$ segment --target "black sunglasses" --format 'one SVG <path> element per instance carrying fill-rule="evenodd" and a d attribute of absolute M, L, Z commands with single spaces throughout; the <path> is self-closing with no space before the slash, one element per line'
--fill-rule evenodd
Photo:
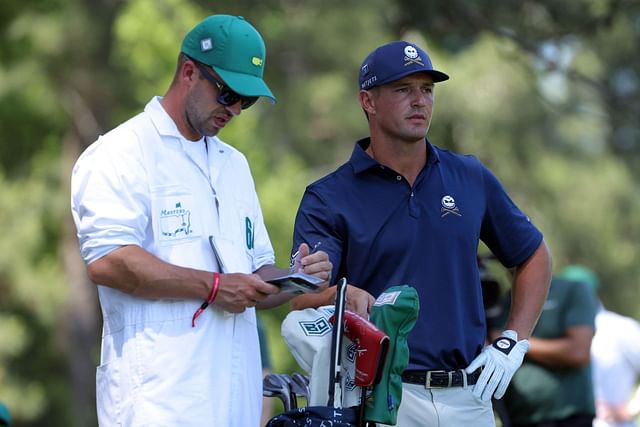
<path fill-rule="evenodd" d="M 192 60 L 202 75 L 211 83 L 215 85 L 218 90 L 217 102 L 225 106 L 230 106 L 240 102 L 241 104 L 241 109 L 246 109 L 252 106 L 260 98 L 256 96 L 247 96 L 241 95 L 234 91 L 224 83 L 216 79 L 213 75 L 209 74 L 207 67 L 199 61 L 189 58 Z"/>

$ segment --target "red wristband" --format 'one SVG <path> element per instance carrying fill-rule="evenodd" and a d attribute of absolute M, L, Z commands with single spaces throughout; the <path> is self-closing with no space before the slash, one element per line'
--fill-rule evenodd
<path fill-rule="evenodd" d="M 213 281 L 211 290 L 208 297 L 206 301 L 204 301 L 194 314 L 192 318 L 192 327 L 195 327 L 195 321 L 200 315 L 209 305 L 213 303 L 219 289 L 220 281 L 220 274 L 217 272 L 213 272 Z"/>

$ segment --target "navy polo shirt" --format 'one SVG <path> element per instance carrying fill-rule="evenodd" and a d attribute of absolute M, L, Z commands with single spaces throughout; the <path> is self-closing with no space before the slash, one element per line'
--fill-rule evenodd
<path fill-rule="evenodd" d="M 457 154 L 432 146 L 427 140 L 428 160 L 412 187 L 400 174 L 378 163 L 365 152 L 371 140 L 366 138 L 357 142 L 350 160 L 335 171 L 306 187 L 296 218 L 293 245 L 296 249 L 302 241 L 313 245 L 321 241 L 321 249 L 328 253 L 333 265 L 334 280 L 345 276 L 349 283 L 365 289 L 375 297 L 391 286 L 405 284 L 415 287 L 420 295 L 420 311 L 418 320 L 409 337 L 410 359 L 408 369 L 464 369 L 480 352 L 484 344 L 486 330 L 481 289 L 476 257 L 479 241 L 483 241 L 507 268 L 519 265 L 532 255 L 541 243 L 543 235 L 518 208 L 492 173 L 473 156 Z"/>

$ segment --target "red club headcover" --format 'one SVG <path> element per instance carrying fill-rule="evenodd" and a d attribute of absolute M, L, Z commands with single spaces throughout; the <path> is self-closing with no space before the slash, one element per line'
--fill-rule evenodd
<path fill-rule="evenodd" d="M 350 311 L 344 311 L 344 334 L 353 342 L 357 345 L 356 367 L 355 382 L 356 386 L 367 387 L 378 383 L 382 374 L 390 342 L 389 337 L 369 321 Z M 329 320 L 332 325 L 336 322 L 333 315 Z"/>

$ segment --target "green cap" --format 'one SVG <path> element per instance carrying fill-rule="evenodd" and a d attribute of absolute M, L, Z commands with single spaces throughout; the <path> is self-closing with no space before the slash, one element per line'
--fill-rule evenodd
<path fill-rule="evenodd" d="M 198 61 L 212 67 L 231 89 L 241 95 L 248 96 L 265 96 L 275 102 L 275 98 L 263 79 L 266 51 L 264 42 L 258 31 L 241 16 L 219 15 L 213 15 L 208 17 L 194 27 L 185 37 L 182 43 L 181 52 Z"/>
<path fill-rule="evenodd" d="M 598 276 L 590 269 L 584 266 L 580 265 L 569 265 L 560 272 L 559 277 L 566 280 L 571 281 L 584 283 L 590 286 L 596 291 L 600 285 Z"/>

